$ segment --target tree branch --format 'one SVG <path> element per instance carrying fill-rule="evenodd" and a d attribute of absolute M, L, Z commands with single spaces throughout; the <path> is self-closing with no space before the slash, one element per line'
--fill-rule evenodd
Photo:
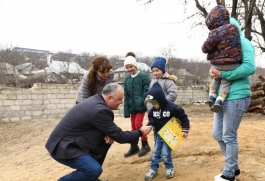
<path fill-rule="evenodd" d="M 262 52 L 265 52 L 265 47 L 263 47 L 259 41 L 258 36 L 257 38 L 257 34 L 255 34 L 257 41 L 255 40 L 252 41 L 255 42 L 258 46 L 256 47 L 260 48 Z"/>
<path fill-rule="evenodd" d="M 232 4 L 232 8 L 231 17 L 235 17 L 233 18 L 237 19 L 237 14 L 236 9 L 237 11 L 237 6 L 238 0 L 233 0 Z"/>
<path fill-rule="evenodd" d="M 196 4 L 196 6 L 203 14 L 205 18 L 207 18 L 205 17 L 209 14 L 208 13 L 204 7 L 202 7 L 198 1 L 199 0 L 195 0 Z"/>
<path fill-rule="evenodd" d="M 148 0 L 144 3 L 143 4 L 147 5 L 152 3 L 154 0 Z M 136 2 L 139 2 L 143 0 L 141 0 L 136 0 Z"/>
<path fill-rule="evenodd" d="M 252 29 L 251 32 L 252 32 L 261 36 L 262 36 L 262 33 L 261 33 L 257 31 Z"/>
<path fill-rule="evenodd" d="M 262 35 L 264 42 L 265 40 L 265 21 L 263 13 L 261 12 L 257 6 L 255 6 L 255 9 L 257 13 L 259 21 L 260 21 L 261 29 L 261 37 Z"/>
<path fill-rule="evenodd" d="M 250 23 L 251 23 L 252 16 L 254 7 L 255 7 L 256 1 L 257 0 L 251 0 L 250 3 L 249 12 L 246 19 L 247 24 Z"/>

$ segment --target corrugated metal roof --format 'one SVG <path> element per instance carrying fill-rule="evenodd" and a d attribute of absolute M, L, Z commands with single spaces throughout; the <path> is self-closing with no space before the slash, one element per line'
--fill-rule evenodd
<path fill-rule="evenodd" d="M 54 72 L 57 74 L 63 73 L 66 72 L 73 74 L 84 74 L 86 70 L 80 67 L 80 65 L 76 63 L 72 62 L 66 62 L 56 61 L 52 61 L 49 66 L 41 70 L 35 71 L 32 72 L 32 74 L 44 73 L 47 72 L 47 73 Z"/>

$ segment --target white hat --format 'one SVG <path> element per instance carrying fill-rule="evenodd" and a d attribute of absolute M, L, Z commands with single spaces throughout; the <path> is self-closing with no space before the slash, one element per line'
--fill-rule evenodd
<path fill-rule="evenodd" d="M 129 64 L 135 66 L 137 68 L 138 65 L 135 58 L 132 56 L 127 56 L 124 61 L 124 67 Z"/>

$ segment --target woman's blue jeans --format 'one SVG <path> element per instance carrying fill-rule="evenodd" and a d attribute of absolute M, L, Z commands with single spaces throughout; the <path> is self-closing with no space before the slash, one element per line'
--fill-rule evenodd
<path fill-rule="evenodd" d="M 243 116 L 248 107 L 250 103 L 250 97 L 239 99 L 234 100 L 230 100 L 224 101 L 223 105 L 219 112 L 218 113 L 214 113 L 213 128 L 213 136 L 218 143 L 225 157 L 225 167 L 223 170 L 223 175 L 227 176 L 228 177 L 233 177 L 235 174 L 235 170 L 239 169 L 238 164 L 238 152 L 239 148 L 238 144 L 237 131 L 238 129 Z"/>
<path fill-rule="evenodd" d="M 155 147 L 153 152 L 152 157 L 150 168 L 155 171 L 158 171 L 159 165 L 159 163 L 162 155 L 163 161 L 164 159 L 164 164 L 166 169 L 174 168 L 174 166 L 172 160 L 171 154 L 172 150 L 171 149 L 163 140 L 163 139 L 158 136 L 158 134 L 156 134 L 155 137 Z"/>

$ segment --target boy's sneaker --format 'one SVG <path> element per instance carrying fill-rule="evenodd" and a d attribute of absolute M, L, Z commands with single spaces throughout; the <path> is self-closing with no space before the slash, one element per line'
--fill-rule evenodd
<path fill-rule="evenodd" d="M 206 104 L 210 105 L 208 106 L 211 107 L 212 106 L 216 99 L 214 96 L 209 96 L 207 102 L 206 100 Z"/>
<path fill-rule="evenodd" d="M 151 180 L 159 174 L 155 171 L 151 169 L 150 169 L 148 173 L 146 173 L 145 178 L 145 180 Z"/>
<path fill-rule="evenodd" d="M 223 101 L 219 99 L 215 101 L 214 105 L 211 106 L 210 110 L 216 113 L 218 113 L 220 110 L 222 106 L 223 102 Z"/>
<path fill-rule="evenodd" d="M 236 181 L 235 177 L 230 178 L 225 176 L 221 174 L 218 175 L 214 177 L 214 181 Z"/>
<path fill-rule="evenodd" d="M 174 177 L 174 168 L 170 168 L 172 169 L 166 169 L 166 178 L 169 178 L 167 179 Z"/>

